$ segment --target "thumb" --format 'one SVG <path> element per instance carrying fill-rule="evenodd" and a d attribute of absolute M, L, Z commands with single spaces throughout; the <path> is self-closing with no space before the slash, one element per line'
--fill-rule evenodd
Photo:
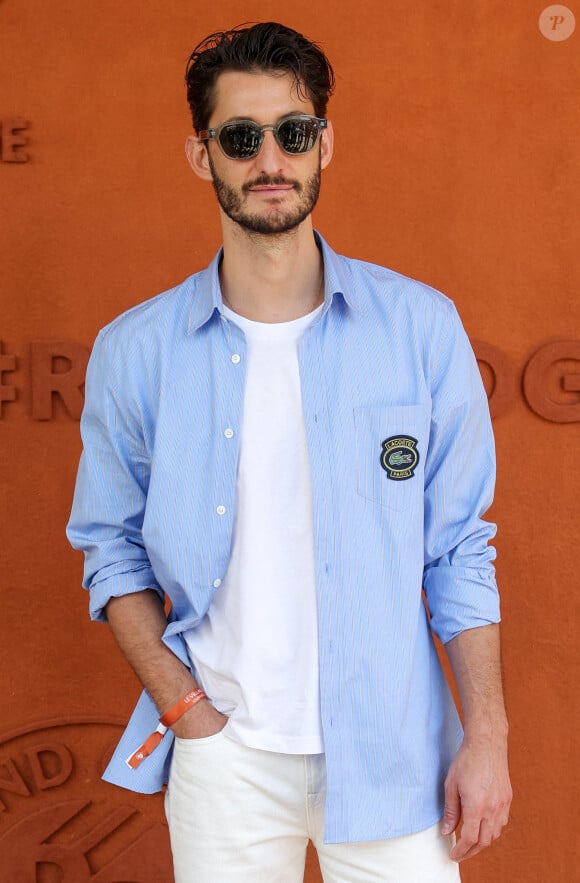
<path fill-rule="evenodd" d="M 459 824 L 461 813 L 461 804 L 459 792 L 455 785 L 446 786 L 445 793 L 446 798 L 443 818 L 442 833 L 445 835 L 449 834 L 455 830 Z"/>

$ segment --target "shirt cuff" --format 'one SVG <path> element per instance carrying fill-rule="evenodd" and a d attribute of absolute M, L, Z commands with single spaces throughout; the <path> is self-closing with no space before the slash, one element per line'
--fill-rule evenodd
<path fill-rule="evenodd" d="M 165 596 L 155 577 L 153 570 L 150 565 L 135 570 L 124 572 L 118 572 L 119 565 L 114 565 L 110 568 L 105 568 L 91 584 L 89 588 L 90 594 L 90 601 L 89 606 L 90 616 L 93 621 L 107 622 L 105 608 L 109 600 L 114 597 L 120 597 L 148 589 L 155 590 L 163 603 Z M 108 570 L 115 570 L 115 573 L 107 573 Z"/>
<path fill-rule="evenodd" d="M 431 618 L 431 628 L 444 645 L 463 630 L 499 622 L 501 618 L 498 589 L 493 574 L 473 568 L 464 568 L 449 566 L 428 568 L 424 577 L 424 586 Z"/>

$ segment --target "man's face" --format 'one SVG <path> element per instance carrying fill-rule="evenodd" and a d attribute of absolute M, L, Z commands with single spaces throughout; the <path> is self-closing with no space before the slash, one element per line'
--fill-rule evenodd
<path fill-rule="evenodd" d="M 198 160 L 205 160 L 220 206 L 225 215 L 245 230 L 261 234 L 279 234 L 294 229 L 308 217 L 317 201 L 320 188 L 320 171 L 330 162 L 332 137 L 327 131 L 323 131 L 315 147 L 305 154 L 293 156 L 286 153 L 276 142 L 272 131 L 268 130 L 257 156 L 249 160 L 235 160 L 224 156 L 216 142 L 212 140 L 202 147 L 207 155 L 198 154 Z M 298 94 L 293 76 L 228 71 L 219 76 L 216 85 L 216 106 L 209 122 L 209 128 L 215 128 L 225 122 L 237 119 L 250 119 L 261 125 L 273 124 L 290 113 L 314 115 L 313 103 Z M 189 156 L 194 169 L 200 173 Z"/>

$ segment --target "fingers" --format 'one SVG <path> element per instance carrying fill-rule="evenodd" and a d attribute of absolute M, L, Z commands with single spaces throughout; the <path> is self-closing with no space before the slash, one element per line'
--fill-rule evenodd
<path fill-rule="evenodd" d="M 480 830 L 481 826 L 478 818 L 471 821 L 464 821 L 462 827 L 460 836 L 456 844 L 452 849 L 450 853 L 450 858 L 455 861 L 459 862 L 474 854 L 478 851 L 483 848 L 483 845 L 479 846 Z"/>
<path fill-rule="evenodd" d="M 450 852 L 450 858 L 456 862 L 460 862 L 470 858 L 489 846 L 500 836 L 502 829 L 508 821 L 503 815 L 500 819 L 493 820 L 485 818 L 481 820 L 477 817 L 464 821 L 459 839 Z"/>
<path fill-rule="evenodd" d="M 445 791 L 445 805 L 443 819 L 442 833 L 445 835 L 452 833 L 457 827 L 459 823 L 461 814 L 461 802 L 459 792 L 456 786 L 450 784 L 446 784 Z"/>
<path fill-rule="evenodd" d="M 488 846 L 500 836 L 502 829 L 507 822 L 512 794 L 504 748 L 500 750 L 480 741 L 464 742 L 450 766 L 445 786 L 445 805 L 442 829 L 443 836 L 457 829 L 462 815 L 463 823 L 457 842 L 450 853 L 450 857 L 458 862 L 469 858 Z"/>

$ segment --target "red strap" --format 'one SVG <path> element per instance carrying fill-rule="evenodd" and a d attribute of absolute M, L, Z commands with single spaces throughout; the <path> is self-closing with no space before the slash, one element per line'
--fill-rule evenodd
<path fill-rule="evenodd" d="M 165 727 L 170 727 L 192 707 L 198 702 L 207 697 L 204 691 L 200 688 L 196 688 L 184 696 L 181 700 L 164 713 L 159 720 Z"/>
<path fill-rule="evenodd" d="M 131 769 L 136 769 L 145 758 L 149 756 L 160 743 L 166 731 L 164 727 L 164 733 L 159 729 L 152 733 L 138 749 L 128 758 L 126 762 Z"/>
<path fill-rule="evenodd" d="M 126 762 L 131 769 L 136 769 L 145 758 L 149 756 L 160 743 L 168 728 L 170 727 L 192 707 L 198 702 L 207 697 L 204 691 L 200 688 L 196 688 L 184 696 L 181 700 L 165 712 L 159 720 L 159 724 L 155 732 L 148 736 L 144 743 L 128 758 Z"/>

